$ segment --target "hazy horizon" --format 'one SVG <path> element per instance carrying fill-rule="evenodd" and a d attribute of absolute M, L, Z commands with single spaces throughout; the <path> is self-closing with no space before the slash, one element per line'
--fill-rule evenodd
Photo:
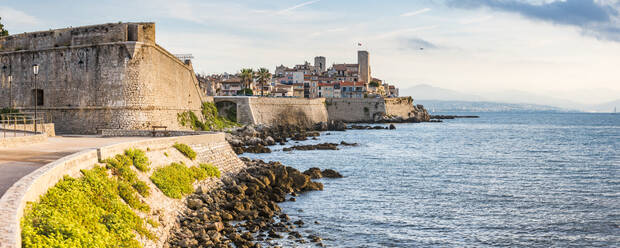
<path fill-rule="evenodd" d="M 77 5 L 70 1 L 0 1 L 0 16 L 5 27 L 11 34 L 119 21 L 152 21 L 157 23 L 157 42 L 172 53 L 192 53 L 195 57 L 193 64 L 196 72 L 203 73 L 235 72 L 244 67 L 265 67 L 273 71 L 276 65 L 296 65 L 319 55 L 327 57 L 327 63 L 356 63 L 356 49 L 369 50 L 373 76 L 398 85 L 402 90 L 422 83 L 471 94 L 494 94 L 507 91 L 532 93 L 543 97 L 567 99 L 584 104 L 596 104 L 620 98 L 620 78 L 618 74 L 618 60 L 620 52 L 620 0 L 568 0 L 562 1 L 544 0 L 516 0 L 494 1 L 489 0 L 393 1 L 379 3 L 371 1 L 332 1 L 324 0 L 302 1 L 265 1 L 246 0 L 233 3 L 229 1 L 122 1 L 115 0 L 91 2 L 85 1 Z"/>

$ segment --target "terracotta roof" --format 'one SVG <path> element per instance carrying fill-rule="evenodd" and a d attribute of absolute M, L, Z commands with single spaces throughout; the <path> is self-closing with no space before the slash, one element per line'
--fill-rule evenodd
<path fill-rule="evenodd" d="M 364 86 L 364 82 L 341 82 L 340 85 L 343 86 Z"/>
<path fill-rule="evenodd" d="M 290 91 L 283 89 L 277 89 L 272 92 L 279 93 L 287 93 Z"/>
<path fill-rule="evenodd" d="M 231 78 L 226 80 L 225 80 L 220 83 L 223 83 L 225 84 L 230 83 L 241 83 L 241 79 L 239 78 Z"/>

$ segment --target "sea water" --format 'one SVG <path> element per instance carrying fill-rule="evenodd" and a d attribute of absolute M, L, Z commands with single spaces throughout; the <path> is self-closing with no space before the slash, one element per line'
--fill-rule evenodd
<path fill-rule="evenodd" d="M 295 202 L 281 203 L 284 212 L 290 215 L 292 220 L 302 219 L 307 224 L 299 230 L 302 235 L 317 234 L 323 238 L 323 244 L 329 247 L 495 247 L 499 246 L 540 247 L 620 247 L 620 115 L 575 113 L 476 113 L 480 119 L 456 119 L 438 123 L 396 124 L 396 130 L 348 130 L 344 132 L 325 132 L 316 140 L 303 141 L 298 144 L 311 144 L 342 141 L 360 143 L 355 147 L 343 147 L 337 151 L 304 151 L 282 152 L 283 146 L 274 146 L 274 153 L 241 155 L 271 161 L 278 161 L 301 170 L 315 167 L 335 169 L 346 177 L 339 179 L 321 179 L 325 190 L 300 194 Z"/>

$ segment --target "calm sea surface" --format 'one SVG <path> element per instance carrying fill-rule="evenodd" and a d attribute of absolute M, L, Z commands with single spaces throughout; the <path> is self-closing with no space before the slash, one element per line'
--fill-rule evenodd
<path fill-rule="evenodd" d="M 359 147 L 344 147 L 338 151 L 304 151 L 282 152 L 280 146 L 272 147 L 278 150 L 271 154 L 250 155 L 268 161 L 273 160 L 303 170 L 313 167 L 332 168 L 344 174 L 344 179 L 320 179 L 325 186 L 325 191 L 308 193 L 298 197 L 296 202 L 281 203 L 284 210 L 294 220 L 302 218 L 308 228 L 299 230 L 304 235 L 317 234 L 324 239 L 323 243 L 330 247 L 470 247 L 505 246 L 530 247 L 620 247 L 620 115 L 604 114 L 500 114 L 480 113 L 481 119 L 447 120 L 443 123 L 397 124 L 397 130 L 331 132 L 322 135 L 318 141 L 305 141 L 300 144 L 344 141 L 361 143 Z"/>

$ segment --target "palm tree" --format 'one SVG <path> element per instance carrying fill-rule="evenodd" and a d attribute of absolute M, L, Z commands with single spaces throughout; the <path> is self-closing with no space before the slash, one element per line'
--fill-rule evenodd
<path fill-rule="evenodd" d="M 0 24 L 0 37 L 7 36 L 10 34 L 8 32 L 5 28 L 4 30 L 4 25 L 1 23 Z M 1 21 L 1 17 L 0 16 L 0 21 Z"/>
<path fill-rule="evenodd" d="M 246 88 L 251 88 L 251 84 L 254 78 L 255 73 L 254 73 L 253 69 L 245 68 L 247 69 L 242 69 L 240 73 L 241 80 Z M 245 94 L 246 90 L 244 88 L 244 96 Z"/>
<path fill-rule="evenodd" d="M 259 83 L 260 83 L 261 87 L 261 96 L 263 96 L 264 84 L 270 80 L 272 75 L 271 74 L 268 69 L 264 68 L 259 68 L 257 72 L 256 73 L 256 78 Z"/>

